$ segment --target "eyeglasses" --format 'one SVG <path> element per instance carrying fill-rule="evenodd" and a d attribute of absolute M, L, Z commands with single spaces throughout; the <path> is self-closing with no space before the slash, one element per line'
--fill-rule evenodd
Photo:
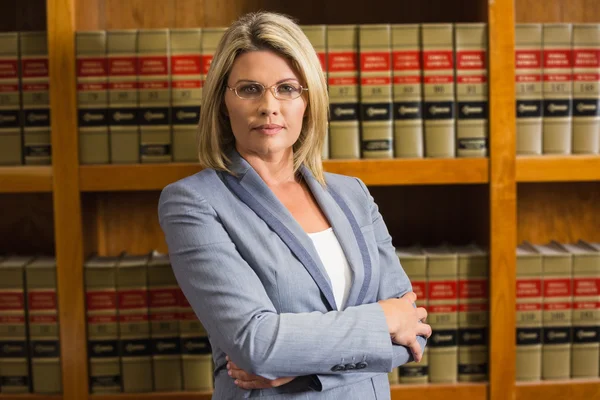
<path fill-rule="evenodd" d="M 239 98 L 247 100 L 256 100 L 262 98 L 266 91 L 268 89 L 272 91 L 274 97 L 280 100 L 292 100 L 301 96 L 303 92 L 308 89 L 295 82 L 285 82 L 279 83 L 267 88 L 259 82 L 241 82 L 234 87 L 227 86 L 228 89 L 234 91 Z"/>

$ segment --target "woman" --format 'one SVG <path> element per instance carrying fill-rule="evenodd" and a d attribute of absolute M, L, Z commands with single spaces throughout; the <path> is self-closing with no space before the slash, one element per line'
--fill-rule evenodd
<path fill-rule="evenodd" d="M 268 395 L 283 399 L 389 399 L 388 371 L 413 359 L 419 361 L 431 328 L 424 322 L 426 311 L 413 305 L 416 297 L 394 251 L 388 231 L 365 185 L 359 179 L 323 173 L 320 156 L 327 125 L 328 99 L 326 85 L 317 56 L 302 30 L 288 18 L 274 13 L 247 14 L 231 26 L 219 44 L 204 86 L 199 132 L 199 158 L 203 171 L 165 187 L 159 200 L 159 217 L 168 245 L 171 262 L 181 288 L 210 336 L 215 366 L 215 399 L 230 399 Z"/>

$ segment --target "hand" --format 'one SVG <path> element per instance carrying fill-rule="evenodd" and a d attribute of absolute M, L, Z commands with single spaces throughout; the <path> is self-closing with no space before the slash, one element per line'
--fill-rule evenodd
<path fill-rule="evenodd" d="M 408 347 L 412 351 L 414 360 L 418 363 L 422 357 L 421 347 L 417 341 L 417 336 L 422 336 L 429 338 L 431 334 L 431 329 L 430 325 L 421 322 L 427 319 L 427 312 L 423 307 L 414 308 L 414 302 L 417 298 L 416 293 L 410 292 L 399 299 L 396 298 L 378 301 L 383 309 L 390 335 L 394 343 Z"/>
<path fill-rule="evenodd" d="M 262 389 L 279 387 L 288 383 L 295 379 L 295 377 L 287 377 L 271 380 L 255 375 L 248 373 L 240 368 L 227 357 L 226 356 L 227 362 L 228 375 L 235 379 L 234 383 L 239 387 L 243 389 Z"/>

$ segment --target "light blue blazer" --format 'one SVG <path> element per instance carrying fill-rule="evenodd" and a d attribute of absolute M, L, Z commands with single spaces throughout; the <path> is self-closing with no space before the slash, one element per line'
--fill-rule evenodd
<path fill-rule="evenodd" d="M 310 238 L 250 165 L 235 151 L 231 153 L 233 175 L 208 169 L 168 185 L 161 193 L 158 209 L 159 220 L 167 241 L 171 263 L 180 286 L 209 335 L 215 366 L 214 400 L 269 396 L 273 399 L 390 399 L 390 393 L 387 372 L 413 359 L 408 348 L 392 344 L 383 311 L 376 301 L 400 296 L 413 289 L 395 253 L 390 236 L 377 207 L 364 184 L 356 178 L 326 173 L 327 186 L 323 187 L 305 167 L 301 171 L 312 193 L 333 228 L 351 268 L 353 277 L 346 307 L 340 311 L 336 305 L 328 275 Z M 226 355 L 246 371 L 271 379 L 293 376 L 299 377 L 280 388 L 248 391 L 236 387 L 226 369 Z M 425 347 L 425 339 L 420 337 L 421 348 Z"/>

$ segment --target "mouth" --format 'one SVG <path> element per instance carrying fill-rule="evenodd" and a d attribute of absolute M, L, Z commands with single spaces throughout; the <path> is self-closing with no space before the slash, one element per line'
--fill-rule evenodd
<path fill-rule="evenodd" d="M 272 135 L 276 134 L 283 129 L 283 126 L 274 124 L 265 124 L 257 126 L 252 129 L 255 130 L 266 135 Z"/>

